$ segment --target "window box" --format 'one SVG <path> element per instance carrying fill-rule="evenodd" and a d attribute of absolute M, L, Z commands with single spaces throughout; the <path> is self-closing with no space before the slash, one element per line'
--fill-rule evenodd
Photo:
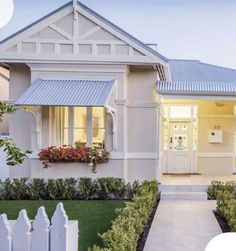
<path fill-rule="evenodd" d="M 84 146 L 77 143 L 76 142 L 74 146 L 70 145 L 65 145 L 61 147 L 52 146 L 45 149 L 42 149 L 38 155 L 39 159 L 42 163 L 43 164 L 43 168 L 48 168 L 50 167 L 50 163 L 67 162 L 73 162 L 88 163 L 91 168 L 91 173 L 96 173 L 97 171 L 97 164 L 106 163 L 110 160 L 110 153 L 106 150 L 97 146 L 89 147 Z"/>

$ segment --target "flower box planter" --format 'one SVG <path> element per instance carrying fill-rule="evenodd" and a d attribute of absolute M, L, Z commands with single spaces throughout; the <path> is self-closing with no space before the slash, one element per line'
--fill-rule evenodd
<path fill-rule="evenodd" d="M 38 155 L 39 159 L 42 163 L 43 164 L 43 168 L 48 168 L 52 166 L 52 164 L 59 163 L 86 163 L 90 166 L 92 174 L 97 172 L 97 165 L 100 164 L 109 162 L 110 158 L 110 153 L 104 149 L 103 149 L 99 147 L 90 147 L 82 146 L 78 144 L 73 145 L 75 146 L 67 146 L 67 145 L 60 147 L 52 146 L 45 149 L 42 149 Z"/>

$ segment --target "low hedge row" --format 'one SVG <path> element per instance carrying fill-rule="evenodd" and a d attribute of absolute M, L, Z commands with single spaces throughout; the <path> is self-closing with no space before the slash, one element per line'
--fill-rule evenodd
<path fill-rule="evenodd" d="M 213 181 L 208 191 L 208 197 L 211 199 L 216 199 L 217 201 L 217 209 L 219 213 L 223 215 L 227 222 L 229 226 L 231 231 L 236 232 L 236 183 L 234 182 L 225 182 Z"/>
<path fill-rule="evenodd" d="M 126 183 L 124 179 L 111 177 L 103 178 L 99 178 L 95 180 L 86 177 L 77 179 L 73 178 L 63 179 L 39 179 L 37 178 L 29 180 L 25 178 L 9 180 L 11 179 L 7 179 L 4 181 L 0 181 L 0 200 L 58 200 L 97 199 L 131 199 L 135 193 L 136 193 L 140 186 L 138 181 L 131 183 Z"/>
<path fill-rule="evenodd" d="M 100 236 L 103 242 L 104 247 L 100 247 L 96 246 L 89 248 L 89 251 L 135 251 L 136 249 L 139 237 L 143 231 L 150 215 L 155 205 L 157 198 L 158 189 L 158 185 L 156 181 L 151 182 L 145 182 L 138 188 L 136 193 L 133 198 L 131 202 L 126 202 L 126 206 L 122 209 L 118 209 L 118 217 L 113 221 L 111 230 L 108 231 L 98 236 Z"/>
<path fill-rule="evenodd" d="M 236 188 L 236 183 L 232 181 L 226 182 L 216 181 L 212 181 L 212 182 L 208 189 L 208 199 L 212 200 L 216 200 L 218 191 L 219 192 L 225 192 L 223 191 L 233 192 Z"/>

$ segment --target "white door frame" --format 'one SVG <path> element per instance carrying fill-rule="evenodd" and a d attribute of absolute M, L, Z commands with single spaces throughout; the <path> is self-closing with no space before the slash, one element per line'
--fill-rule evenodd
<path fill-rule="evenodd" d="M 189 150 L 188 151 L 190 155 L 189 158 L 189 164 L 188 171 L 185 173 L 192 173 L 193 171 L 193 161 L 194 163 L 193 156 L 194 156 L 193 151 L 193 130 L 192 119 L 170 119 L 169 122 L 168 138 L 169 138 L 168 144 L 167 157 L 168 164 L 167 169 L 167 173 L 174 173 L 171 167 L 171 154 L 172 156 L 171 144 L 170 139 L 172 135 L 171 123 L 186 123 L 190 125 L 190 127 L 188 135 L 189 139 L 188 146 Z M 177 171 L 176 173 L 178 173 Z"/>

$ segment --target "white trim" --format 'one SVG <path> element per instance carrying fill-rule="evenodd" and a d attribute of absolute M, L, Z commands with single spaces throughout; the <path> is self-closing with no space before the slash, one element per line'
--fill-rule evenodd
<path fill-rule="evenodd" d="M 198 152 L 197 155 L 197 157 L 204 158 L 222 158 L 226 157 L 228 158 L 232 158 L 234 157 L 234 153 L 230 152 Z"/>
<path fill-rule="evenodd" d="M 126 159 L 157 159 L 157 153 L 153 152 L 128 152 L 130 153 L 126 153 Z"/>
<path fill-rule="evenodd" d="M 68 39 L 72 40 L 73 38 L 71 35 L 64 30 L 54 24 L 50 24 L 49 27 L 61 35 Z"/>
<path fill-rule="evenodd" d="M 54 65 L 52 64 L 48 65 L 36 63 L 28 63 L 27 65 L 30 67 L 31 71 L 46 72 L 55 72 L 82 73 L 86 72 L 101 73 L 125 73 L 128 71 L 128 67 L 125 65 L 115 65 L 117 64 L 111 65 L 95 65 L 97 64 L 89 65 L 82 65 L 68 64 Z"/>
<path fill-rule="evenodd" d="M 162 99 L 183 99 L 194 100 L 198 99 L 203 100 L 230 100 L 235 101 L 236 97 L 234 96 L 212 96 L 206 95 L 202 96 L 194 95 L 168 95 L 160 94 L 162 95 L 158 94 L 160 95 Z"/>
<path fill-rule="evenodd" d="M 236 168 L 233 168 L 233 173 L 236 174 Z"/>
<path fill-rule="evenodd" d="M 77 39 L 82 40 L 93 34 L 102 29 L 100 26 L 97 26 L 93 28 L 84 34 L 79 37 L 79 38 Z"/>

